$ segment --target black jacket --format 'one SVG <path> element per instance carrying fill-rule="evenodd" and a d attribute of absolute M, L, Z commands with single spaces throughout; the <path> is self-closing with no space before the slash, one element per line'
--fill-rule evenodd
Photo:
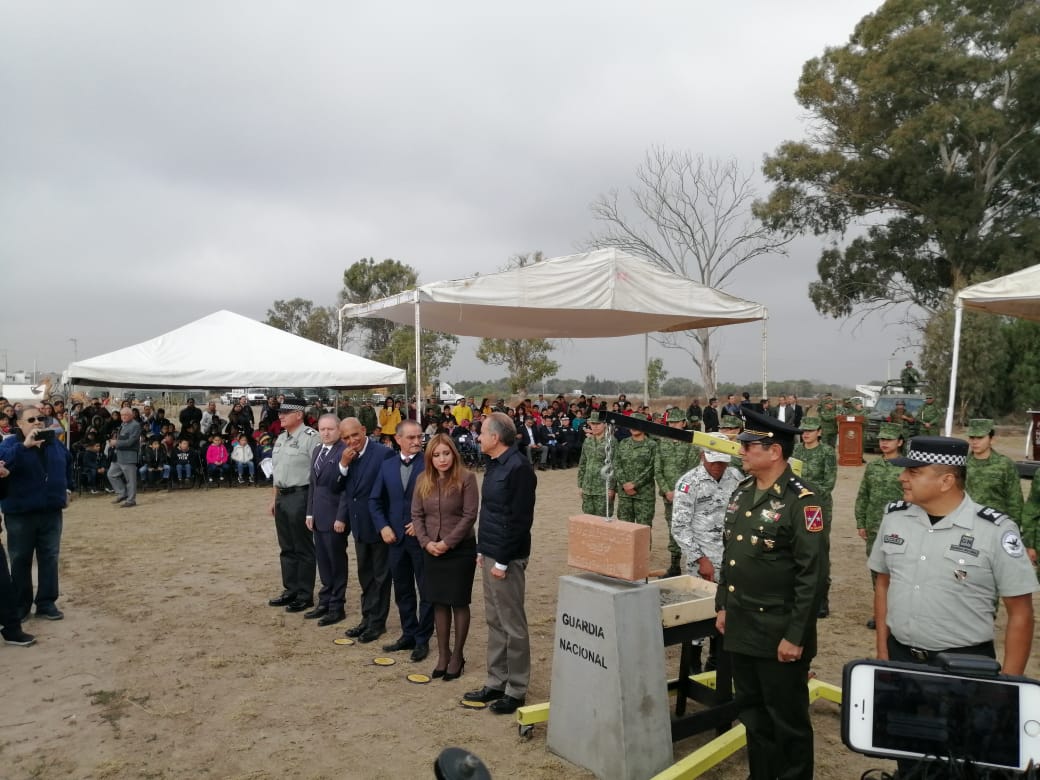
<path fill-rule="evenodd" d="M 530 463 L 513 445 L 497 458 L 490 459 L 486 468 L 482 489 L 482 500 L 479 518 L 478 535 L 478 551 L 499 563 L 508 564 L 511 560 L 528 558 L 531 551 L 531 532 L 537 484 L 537 477 Z"/>

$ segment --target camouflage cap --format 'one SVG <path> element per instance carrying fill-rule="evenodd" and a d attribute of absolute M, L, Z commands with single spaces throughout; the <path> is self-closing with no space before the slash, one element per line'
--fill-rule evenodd
<path fill-rule="evenodd" d="M 641 420 L 646 421 L 648 417 L 644 414 L 639 412 L 629 415 L 631 419 Z"/>
<path fill-rule="evenodd" d="M 730 429 L 735 428 L 739 429 L 743 427 L 743 422 L 741 418 L 733 415 L 724 415 L 721 416 L 720 423 L 720 428 L 725 428 Z"/>
<path fill-rule="evenodd" d="M 886 439 L 893 440 L 905 438 L 901 424 L 896 423 L 882 422 L 879 428 L 878 439 Z"/>
<path fill-rule="evenodd" d="M 597 409 L 590 412 L 587 419 L 589 423 L 605 423 L 605 412 L 601 410 Z"/>
<path fill-rule="evenodd" d="M 670 407 L 665 414 L 665 422 L 671 424 L 673 423 L 686 422 L 686 415 L 684 411 L 677 407 Z"/>
<path fill-rule="evenodd" d="M 819 430 L 822 426 L 822 422 L 820 418 L 813 416 L 803 418 L 799 427 L 803 430 Z"/>
<path fill-rule="evenodd" d="M 989 435 L 994 428 L 994 420 L 986 418 L 977 418 L 969 420 L 969 422 L 967 434 L 969 438 L 978 437 L 984 437 Z"/>

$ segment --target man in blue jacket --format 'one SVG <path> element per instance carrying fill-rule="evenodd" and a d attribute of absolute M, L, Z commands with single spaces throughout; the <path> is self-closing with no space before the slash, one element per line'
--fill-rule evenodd
<path fill-rule="evenodd" d="M 531 550 L 531 536 L 537 479 L 532 465 L 518 450 L 516 443 L 517 435 L 513 421 L 504 413 L 494 412 L 485 419 L 480 436 L 481 450 L 490 458 L 484 475 L 478 533 L 478 565 L 482 566 L 485 610 L 488 627 L 487 652 L 487 682 L 483 688 L 465 694 L 464 700 L 491 703 L 489 709 L 496 714 L 511 714 L 524 703 L 530 675 L 530 643 L 524 603 L 525 593 L 525 572 Z"/>
<path fill-rule="evenodd" d="M 18 413 L 16 434 L 0 442 L 0 458 L 9 472 L 6 482 L 6 495 L 0 503 L 8 532 L 8 541 L 17 612 L 21 621 L 27 617 L 35 599 L 37 617 L 60 621 L 65 615 L 55 606 L 59 594 L 58 561 L 63 520 L 62 512 L 71 497 L 72 459 L 68 450 L 53 434 L 48 438 L 44 432 L 44 417 L 36 406 L 27 406 Z M 38 584 L 34 597 L 32 567 L 34 554 L 37 562 Z"/>

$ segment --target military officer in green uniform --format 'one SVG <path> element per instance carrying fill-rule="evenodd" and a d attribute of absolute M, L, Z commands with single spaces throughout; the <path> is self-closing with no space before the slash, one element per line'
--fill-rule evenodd
<path fill-rule="evenodd" d="M 371 436 L 379 427 L 378 421 L 378 417 L 370 401 L 366 398 L 363 402 L 357 416 L 358 420 L 365 429 L 367 436 Z"/>
<path fill-rule="evenodd" d="M 821 420 L 821 437 L 822 441 L 831 447 L 836 447 L 837 433 L 837 409 L 831 393 L 825 393 L 821 402 L 817 407 L 816 416 Z"/>
<path fill-rule="evenodd" d="M 917 388 L 921 381 L 921 377 L 920 373 L 914 366 L 912 360 L 907 360 L 904 369 L 901 371 L 900 378 L 904 393 L 911 394 L 915 393 Z"/>
<path fill-rule="evenodd" d="M 808 667 L 816 651 L 816 618 L 829 570 L 829 555 L 824 508 L 819 497 L 792 472 L 788 463 L 799 430 L 755 411 L 745 410 L 745 431 L 738 435 L 745 470 L 751 475 L 741 482 L 728 505 L 723 528 L 724 549 L 716 601 L 716 626 L 731 657 L 736 698 L 748 703 L 739 715 L 746 728 L 750 778 L 808 780 L 813 777 L 813 731 L 809 714 Z"/>
<path fill-rule="evenodd" d="M 614 467 L 613 458 L 617 442 L 606 440 L 606 425 L 599 410 L 591 413 L 588 423 L 589 430 L 582 446 L 579 462 L 577 479 L 582 502 L 582 513 L 605 517 L 612 517 L 615 494 L 615 483 L 612 477 L 609 485 L 601 472 L 607 461 L 607 445 L 611 444 L 610 461 L 611 471 Z"/>
<path fill-rule="evenodd" d="M 670 565 L 666 577 L 680 576 L 682 551 L 671 533 L 673 512 L 674 491 L 679 477 L 697 467 L 700 461 L 700 452 L 699 448 L 685 442 L 662 438 L 656 440 L 655 468 L 654 473 L 658 490 L 663 499 L 665 518 L 669 531 L 668 549 L 670 554 Z M 671 427 L 681 429 L 685 428 L 688 422 L 687 416 L 677 407 L 672 407 L 665 413 L 665 423 Z"/>
<path fill-rule="evenodd" d="M 338 411 L 338 418 L 341 420 L 350 417 L 356 417 L 357 413 L 350 397 L 345 397 Z"/>
<path fill-rule="evenodd" d="M 919 424 L 919 431 L 921 435 L 939 435 L 943 417 L 943 410 L 935 403 L 934 394 L 929 392 L 926 396 L 925 404 L 917 411 L 917 421 Z"/>
<path fill-rule="evenodd" d="M 654 475 L 655 457 L 657 442 L 649 439 L 643 431 L 633 429 L 630 436 L 616 443 L 615 478 L 618 489 L 617 498 L 617 519 L 652 526 L 656 498 L 654 487 Z M 634 413 L 631 418 L 645 420 L 646 416 L 640 413 Z"/>
<path fill-rule="evenodd" d="M 980 418 L 969 420 L 968 434 L 970 451 L 967 461 L 966 491 L 973 500 L 982 505 L 991 507 L 1009 516 L 1017 524 L 1023 521 L 1023 499 L 1017 469 L 1012 459 L 991 449 L 995 431 L 993 420 Z"/>
<path fill-rule="evenodd" d="M 895 423 L 884 422 L 879 426 L 878 444 L 882 457 L 869 462 L 865 468 L 857 495 L 854 510 L 857 533 L 865 541 L 866 555 L 870 556 L 887 505 L 902 499 L 903 492 L 899 477 L 903 468 L 891 463 L 901 455 L 904 442 L 902 426 Z M 873 630 L 876 626 L 875 618 L 871 617 L 867 622 L 867 627 Z M 871 571 L 872 587 L 877 574 Z"/>
<path fill-rule="evenodd" d="M 1037 544 L 1038 526 L 1040 526 L 1040 470 L 1034 473 L 1029 494 L 1024 504 L 1022 520 L 1022 537 L 1031 561 L 1035 565 L 1037 561 Z"/>
<path fill-rule="evenodd" d="M 815 417 L 805 417 L 801 423 L 802 441 L 794 447 L 793 457 L 803 462 L 801 477 L 819 498 L 824 509 L 826 533 L 829 533 L 833 518 L 833 505 L 832 494 L 837 478 L 837 456 L 834 449 L 820 441 L 821 420 Z M 824 619 L 829 616 L 829 596 L 830 578 L 827 583 L 817 616 Z"/>
<path fill-rule="evenodd" d="M 720 419 L 718 432 L 731 440 L 736 440 L 738 436 L 743 429 L 743 420 L 739 417 L 727 414 L 723 414 Z M 730 465 L 739 471 L 743 471 L 743 464 L 740 456 L 731 456 Z"/>

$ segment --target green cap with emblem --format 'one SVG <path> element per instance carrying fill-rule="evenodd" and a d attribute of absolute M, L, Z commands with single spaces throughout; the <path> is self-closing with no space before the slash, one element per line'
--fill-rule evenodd
<path fill-rule="evenodd" d="M 822 422 L 819 417 L 809 416 L 802 419 L 800 426 L 802 430 L 819 430 L 822 426 Z"/>
<path fill-rule="evenodd" d="M 665 422 L 669 424 L 682 422 L 686 422 L 686 414 L 679 407 L 670 407 L 665 414 Z"/>
<path fill-rule="evenodd" d="M 647 416 L 642 413 L 634 413 L 628 416 L 633 419 L 647 421 Z"/>
<path fill-rule="evenodd" d="M 743 421 L 738 417 L 734 415 L 727 415 L 725 414 L 721 416 L 720 423 L 720 428 L 734 429 L 733 428 L 739 429 L 743 427 Z"/>
<path fill-rule="evenodd" d="M 886 439 L 893 440 L 905 438 L 901 425 L 897 423 L 883 422 L 879 427 L 878 439 Z"/>
<path fill-rule="evenodd" d="M 973 438 L 989 436 L 994 429 L 994 420 L 985 418 L 977 418 L 969 420 L 969 422 L 967 434 L 969 438 Z"/>
<path fill-rule="evenodd" d="M 590 412 L 587 419 L 589 423 L 605 423 L 605 412 L 597 409 Z"/>

